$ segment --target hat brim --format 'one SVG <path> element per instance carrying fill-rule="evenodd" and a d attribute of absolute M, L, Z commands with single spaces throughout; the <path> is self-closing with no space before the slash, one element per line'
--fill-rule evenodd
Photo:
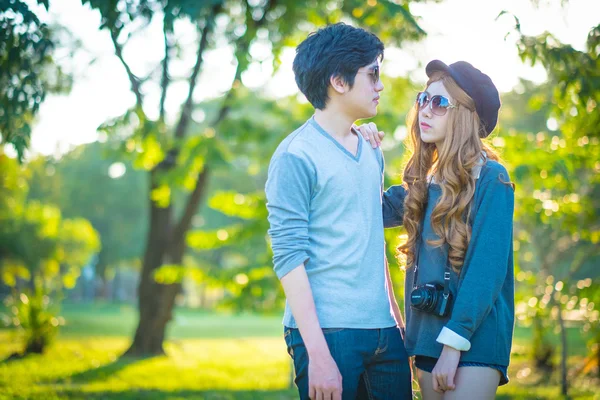
<path fill-rule="evenodd" d="M 443 62 L 439 60 L 431 60 L 427 65 L 425 70 L 428 77 L 432 77 L 430 76 L 435 72 L 448 72 L 449 70 L 449 66 Z"/>

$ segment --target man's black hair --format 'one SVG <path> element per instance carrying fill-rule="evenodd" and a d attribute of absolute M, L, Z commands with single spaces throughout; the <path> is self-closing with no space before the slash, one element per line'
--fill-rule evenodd
<path fill-rule="evenodd" d="M 375 35 L 363 29 L 350 26 L 343 23 L 331 24 L 310 34 L 296 49 L 296 54 L 293 64 L 293 69 L 298 87 L 315 109 L 324 109 L 329 98 L 327 93 L 331 76 L 339 76 L 352 88 L 356 74 L 359 69 L 372 63 L 378 59 L 383 59 L 384 45 Z"/>

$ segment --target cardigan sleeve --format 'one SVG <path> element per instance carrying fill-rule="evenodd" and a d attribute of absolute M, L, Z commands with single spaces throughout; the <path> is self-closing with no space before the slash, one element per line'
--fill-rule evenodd
<path fill-rule="evenodd" d="M 499 163 L 488 180 L 483 182 L 479 197 L 481 197 L 473 223 L 471 238 L 461 273 L 464 274 L 455 301 L 450 319 L 445 327 L 464 338 L 468 341 L 492 308 L 501 291 L 507 276 L 512 245 L 513 216 L 514 208 L 514 192 L 511 184 L 507 183 L 508 173 Z"/>
<path fill-rule="evenodd" d="M 403 222 L 404 206 L 404 200 L 406 196 L 406 189 L 401 185 L 390 186 L 384 193 L 382 200 L 382 207 L 384 227 L 387 228 L 401 226 Z"/>

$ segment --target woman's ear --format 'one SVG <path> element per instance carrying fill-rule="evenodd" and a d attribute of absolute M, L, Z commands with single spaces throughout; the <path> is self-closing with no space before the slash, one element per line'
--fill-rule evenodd
<path fill-rule="evenodd" d="M 335 75 L 330 77 L 330 84 L 333 89 L 334 90 L 339 94 L 343 94 L 347 92 L 348 90 L 348 85 L 340 75 Z"/>

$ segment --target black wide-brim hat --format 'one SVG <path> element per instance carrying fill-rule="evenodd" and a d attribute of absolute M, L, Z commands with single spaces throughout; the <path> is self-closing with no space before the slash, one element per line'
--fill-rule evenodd
<path fill-rule="evenodd" d="M 426 75 L 429 77 L 435 72 L 440 71 L 448 73 L 461 88 L 474 100 L 477 113 L 482 123 L 485 134 L 483 137 L 487 137 L 494 129 L 497 123 L 499 109 L 501 105 L 499 93 L 496 87 L 489 76 L 483 73 L 469 63 L 464 61 L 459 61 L 452 64 L 448 65 L 439 60 L 433 60 L 426 65 Z"/>

